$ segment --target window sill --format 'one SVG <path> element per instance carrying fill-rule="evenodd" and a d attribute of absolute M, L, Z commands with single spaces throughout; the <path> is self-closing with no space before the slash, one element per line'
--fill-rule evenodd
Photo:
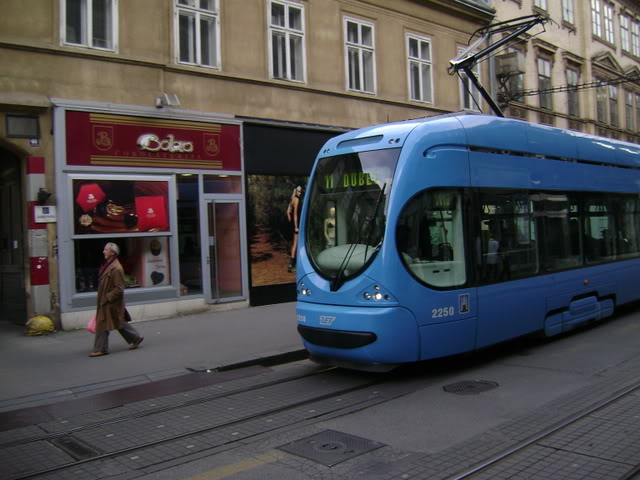
<path fill-rule="evenodd" d="M 91 51 L 92 53 L 115 54 L 117 54 L 117 48 L 109 48 L 93 47 L 88 45 L 80 44 L 66 43 L 66 42 L 61 45 L 66 48 L 77 49 L 83 51 Z"/>

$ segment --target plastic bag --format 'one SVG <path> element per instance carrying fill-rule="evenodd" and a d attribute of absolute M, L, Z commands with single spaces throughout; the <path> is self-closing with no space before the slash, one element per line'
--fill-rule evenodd
<path fill-rule="evenodd" d="M 87 325 L 86 328 L 90 333 L 96 333 L 96 315 L 94 314 Z"/>

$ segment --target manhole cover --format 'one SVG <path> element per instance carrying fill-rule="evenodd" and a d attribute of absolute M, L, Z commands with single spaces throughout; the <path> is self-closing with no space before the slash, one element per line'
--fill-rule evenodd
<path fill-rule="evenodd" d="M 463 381 L 444 386 L 443 389 L 445 392 L 463 395 L 467 395 L 478 394 L 498 387 L 500 385 L 495 382 L 480 380 L 476 380 L 472 381 Z"/>
<path fill-rule="evenodd" d="M 98 450 L 83 443 L 70 436 L 62 436 L 49 440 L 49 442 L 64 451 L 77 460 L 82 460 L 91 458 L 102 454 Z"/>
<path fill-rule="evenodd" d="M 384 446 L 384 444 L 344 433 L 330 430 L 326 430 L 317 434 L 301 439 L 279 447 L 280 450 L 311 460 L 326 466 L 330 467 L 347 460 L 369 452 Z"/>

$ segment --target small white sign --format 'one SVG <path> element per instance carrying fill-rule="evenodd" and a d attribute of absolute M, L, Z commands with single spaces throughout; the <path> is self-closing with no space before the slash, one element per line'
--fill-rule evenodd
<path fill-rule="evenodd" d="M 54 223 L 57 221 L 56 210 L 56 206 L 35 206 L 34 217 L 36 223 Z"/>

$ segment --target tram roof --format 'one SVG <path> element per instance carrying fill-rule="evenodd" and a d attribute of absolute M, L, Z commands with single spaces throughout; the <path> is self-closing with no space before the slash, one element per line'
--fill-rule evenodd
<path fill-rule="evenodd" d="M 531 155 L 551 158 L 574 159 L 581 161 L 612 164 L 640 168 L 640 145 L 544 125 L 530 123 L 522 120 L 504 118 L 482 114 L 464 113 L 449 114 L 427 117 L 368 127 L 345 133 L 330 140 L 321 153 L 331 155 L 367 150 L 374 148 L 394 148 L 408 144 L 418 143 L 428 148 L 440 145 L 462 145 L 491 151 Z"/>

